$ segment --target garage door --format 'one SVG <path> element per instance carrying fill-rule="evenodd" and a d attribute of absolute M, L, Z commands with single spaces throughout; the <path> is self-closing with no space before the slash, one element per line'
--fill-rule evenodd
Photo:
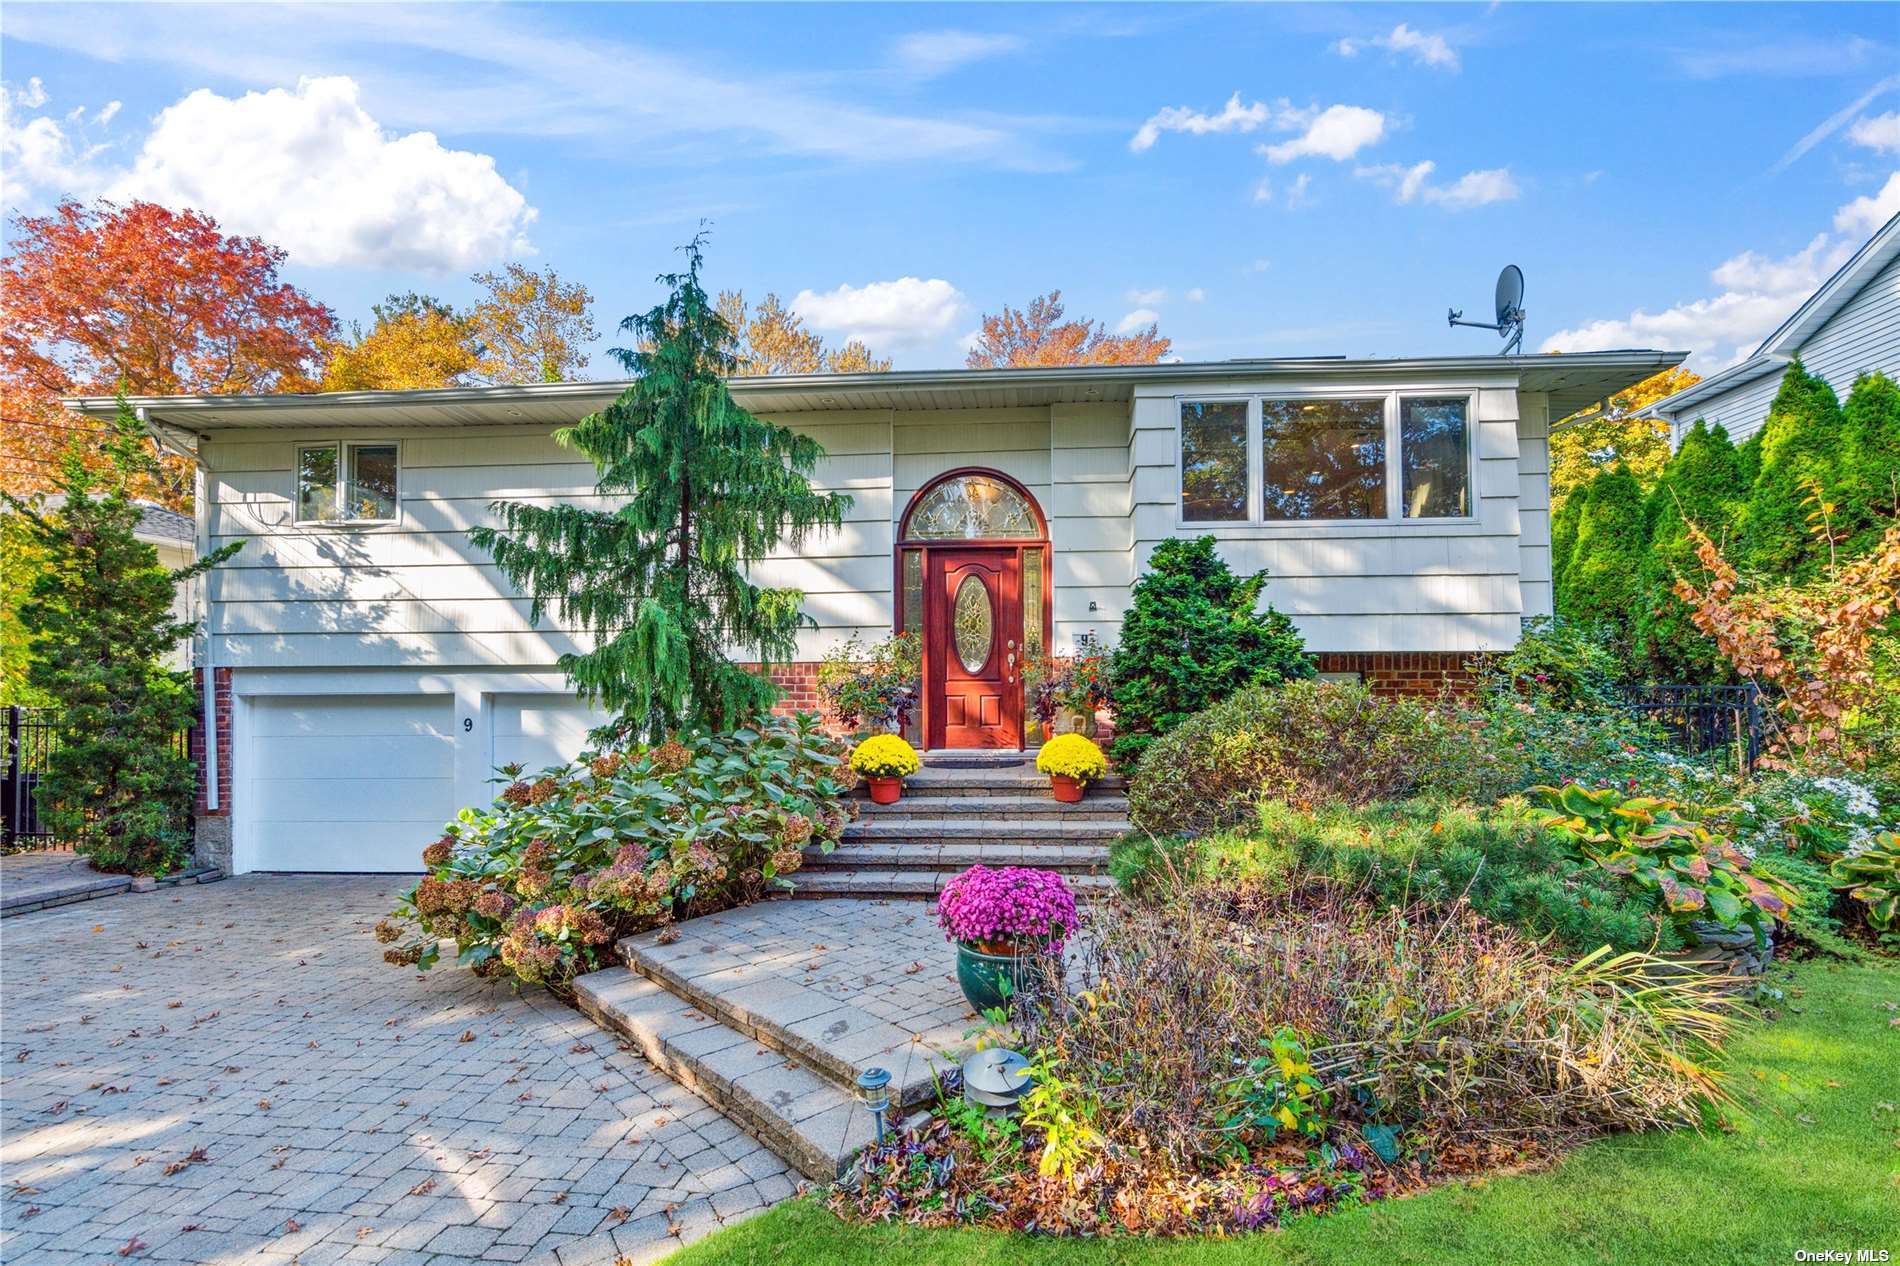
<path fill-rule="evenodd" d="M 246 789 L 239 807 L 250 823 L 250 867 L 263 870 L 306 871 L 414 872 L 421 869 L 420 852 L 455 814 L 453 704 L 452 696 L 379 696 L 261 697 L 252 703 L 250 752 L 238 767 Z"/>
<path fill-rule="evenodd" d="M 550 694 L 497 694 L 490 699 L 493 730 L 493 758 L 496 768 L 518 762 L 529 774 L 572 760 L 588 746 L 587 734 L 605 721 L 607 715 L 571 696 Z"/>

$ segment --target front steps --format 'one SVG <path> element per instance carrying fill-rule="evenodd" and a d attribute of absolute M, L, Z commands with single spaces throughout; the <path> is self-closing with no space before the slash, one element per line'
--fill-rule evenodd
<path fill-rule="evenodd" d="M 1034 866 L 1061 871 L 1080 897 L 1107 893 L 1108 844 L 1130 828 L 1120 779 L 1098 782 L 1079 805 L 1060 804 L 1025 752 L 931 753 L 897 805 L 864 803 L 831 855 L 808 848 L 794 896 L 828 901 L 768 901 L 678 923 L 664 944 L 658 931 L 623 939 L 615 948 L 622 964 L 577 978 L 574 989 L 581 1009 L 813 1180 L 832 1181 L 873 1137 L 873 1120 L 856 1099 L 855 1078 L 867 1067 L 889 1070 L 893 1105 L 910 1111 L 931 1101 L 939 1074 L 967 1052 L 973 1017 L 954 980 L 954 952 L 935 923 L 933 899 L 950 878 L 973 864 Z"/>
<path fill-rule="evenodd" d="M 1107 890 L 1108 844 L 1131 829 L 1121 779 L 1108 779 L 1091 786 L 1082 803 L 1068 805 L 1054 800 L 1047 777 L 1034 769 L 1033 754 L 1010 751 L 945 751 L 927 753 L 924 768 L 907 780 L 902 799 L 890 806 L 860 800 L 861 816 L 846 827 L 835 851 L 825 855 L 809 849 L 803 868 L 794 878 L 796 897 L 930 897 L 968 866 L 1029 866 L 1062 872 L 1081 893 Z"/>

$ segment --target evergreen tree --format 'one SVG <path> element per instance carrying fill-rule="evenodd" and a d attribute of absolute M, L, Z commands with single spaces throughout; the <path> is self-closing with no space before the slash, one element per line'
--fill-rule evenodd
<path fill-rule="evenodd" d="M 1574 557 L 1578 524 L 1588 497 L 1590 484 L 1586 483 L 1571 491 L 1553 515 L 1551 522 L 1551 575 L 1554 595 L 1562 591 L 1567 571 Z"/>
<path fill-rule="evenodd" d="M 1130 769 L 1148 745 L 1192 714 L 1221 701 L 1240 688 L 1313 676 L 1315 670 L 1290 619 L 1269 607 L 1264 614 L 1255 609 L 1268 578 L 1265 571 L 1237 578 L 1218 553 L 1212 535 L 1190 539 L 1174 538 L 1160 542 L 1134 588 L 1113 663 L 1116 761 Z"/>
<path fill-rule="evenodd" d="M 189 674 L 164 668 L 161 660 L 192 632 L 193 624 L 173 619 L 174 586 L 213 567 L 238 551 L 235 543 L 176 571 L 161 566 L 154 547 L 135 538 L 143 513 L 131 490 L 158 468 L 141 425 L 121 397 L 117 417 L 106 429 L 103 466 L 75 440 L 61 462 L 57 509 L 38 510 L 10 494 L 0 494 L 22 518 L 38 555 L 38 568 L 17 614 L 28 641 L 27 683 L 57 703 L 52 749 L 36 792 L 43 820 L 54 834 L 79 840 L 98 868 L 149 873 L 183 861 L 184 829 L 195 787 L 194 766 L 176 741 L 195 719 L 195 693 Z"/>
<path fill-rule="evenodd" d="M 1841 517 L 1834 527 L 1845 539 L 1843 554 L 1854 556 L 1867 552 L 1878 541 L 1887 524 L 1900 514 L 1900 387 L 1884 374 L 1876 373 L 1858 378 L 1844 407 L 1844 438 L 1841 450 Z"/>
<path fill-rule="evenodd" d="M 802 592 L 753 585 L 747 569 L 782 545 L 797 550 L 811 531 L 839 527 L 850 498 L 816 491 L 808 479 L 824 452 L 812 438 L 753 416 L 734 402 L 721 378 L 732 372 L 732 331 L 700 284 L 703 233 L 686 246 L 687 270 L 659 277 L 670 293 L 657 307 L 620 323 L 636 346 L 612 352 L 634 383 L 610 407 L 556 433 L 557 440 L 590 458 L 598 470 L 597 492 L 626 499 L 619 510 L 495 501 L 500 527 L 472 529 L 471 537 L 532 600 L 531 617 L 538 621 L 550 608 L 592 640 L 592 649 L 564 655 L 559 664 L 581 694 L 616 715 L 600 738 L 609 742 L 656 738 L 685 724 L 727 729 L 770 707 L 778 694 L 763 672 L 750 672 L 727 658 L 730 650 L 768 666 L 796 654 L 796 632 L 812 623 L 801 611 Z"/>
<path fill-rule="evenodd" d="M 1696 574 L 1698 565 L 1686 525 L 1693 521 L 1718 542 L 1731 539 L 1747 489 L 1741 480 L 1738 452 L 1720 425 L 1711 428 L 1699 419 L 1684 437 L 1646 501 L 1645 514 L 1649 548 L 1642 561 L 1641 598 L 1634 619 L 1634 651 L 1657 680 L 1695 682 L 1725 679 L 1730 670 L 1712 641 L 1694 627 L 1687 606 L 1671 590 L 1677 575 Z"/>
<path fill-rule="evenodd" d="M 1604 628 L 1619 648 L 1628 647 L 1630 624 L 1640 593 L 1640 572 L 1647 545 L 1641 490 L 1634 476 L 1621 465 L 1599 474 L 1589 486 L 1578 518 L 1574 548 L 1554 600 L 1559 617 Z"/>
<path fill-rule="evenodd" d="M 1789 364 L 1761 433 L 1760 466 L 1749 495 L 1742 540 L 1745 561 L 1750 568 L 1777 578 L 1795 578 L 1809 574 L 1822 559 L 1809 523 L 1815 489 L 1827 498 L 1838 499 L 1837 458 L 1843 435 L 1843 416 L 1835 394 L 1824 379 L 1808 373 L 1797 359 Z"/>

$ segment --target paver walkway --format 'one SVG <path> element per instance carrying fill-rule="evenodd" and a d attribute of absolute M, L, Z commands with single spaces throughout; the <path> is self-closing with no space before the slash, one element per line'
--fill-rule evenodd
<path fill-rule="evenodd" d="M 105 874 L 92 869 L 86 858 L 71 851 L 17 852 L 0 857 L 0 914 L 27 913 L 40 908 L 124 892 L 132 885 L 130 876 Z"/>
<path fill-rule="evenodd" d="M 489 1261 L 575 1264 L 647 1261 L 793 1193 L 794 1179 L 776 1157 L 718 1113 L 560 1002 L 446 967 L 424 976 L 384 964 L 370 930 L 402 883 L 388 878 L 245 877 L 209 886 L 118 897 L 14 917 L 0 926 L 0 1159 L 8 1186 L 0 1195 L 0 1261 L 45 1264 L 154 1261 L 458 1266 Z"/>

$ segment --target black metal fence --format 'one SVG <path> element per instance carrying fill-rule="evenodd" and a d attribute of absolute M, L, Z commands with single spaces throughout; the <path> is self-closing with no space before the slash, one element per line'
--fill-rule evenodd
<path fill-rule="evenodd" d="M 1658 722 L 1678 744 L 1696 753 L 1709 753 L 1721 750 L 1732 752 L 1740 770 L 1751 774 L 1764 749 L 1770 719 L 1759 690 L 1754 685 L 1728 686 L 1656 684 L 1633 687 L 1626 698 L 1631 709 Z"/>
<path fill-rule="evenodd" d="M 59 709 L 10 706 L 5 707 L 4 769 L 0 769 L 0 851 L 72 849 L 85 839 L 55 835 L 43 824 L 35 791 L 47 769 L 57 742 Z M 189 757 L 192 750 L 192 731 L 186 730 L 174 737 L 179 751 Z"/>

